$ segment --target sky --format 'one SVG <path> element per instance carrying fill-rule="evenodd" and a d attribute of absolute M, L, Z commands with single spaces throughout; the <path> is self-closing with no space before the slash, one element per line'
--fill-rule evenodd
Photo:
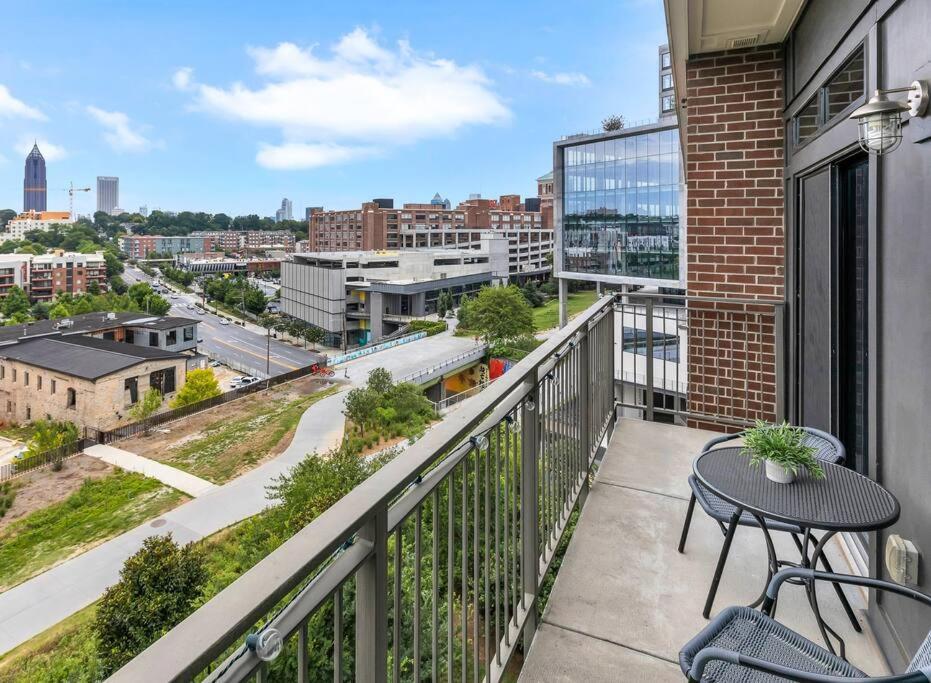
<path fill-rule="evenodd" d="M 48 210 L 68 210 L 67 185 L 93 188 L 75 196 L 75 213 L 90 214 L 96 209 L 96 176 L 120 177 L 120 207 L 272 215 L 286 196 L 293 201 L 295 218 L 303 217 L 304 207 L 352 208 L 374 197 L 393 197 L 397 202 L 427 202 L 436 191 L 456 204 L 471 193 L 536 195 L 535 179 L 552 168 L 552 142 L 564 135 L 597 129 L 604 117 L 619 113 L 632 123 L 657 116 L 657 46 L 667 41 L 661 0 L 490 2 L 256 2 L 241 0 L 82 1 L 78 4 L 35 0 L 10 4 L 4 11 L 5 36 L 0 45 L 0 208 L 22 209 L 23 160 L 36 139 L 47 161 Z"/>

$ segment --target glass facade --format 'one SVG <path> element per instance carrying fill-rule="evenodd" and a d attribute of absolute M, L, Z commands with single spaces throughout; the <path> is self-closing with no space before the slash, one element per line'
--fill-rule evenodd
<path fill-rule="evenodd" d="M 562 253 L 562 269 L 567 272 L 613 276 L 618 278 L 680 281 L 680 152 L 678 129 L 673 127 L 564 147 Z"/>

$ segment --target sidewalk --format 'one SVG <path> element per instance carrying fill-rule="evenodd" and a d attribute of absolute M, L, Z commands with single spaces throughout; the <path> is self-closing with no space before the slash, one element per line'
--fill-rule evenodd
<path fill-rule="evenodd" d="M 112 446 L 98 444 L 85 449 L 85 454 L 96 458 L 127 471 L 136 472 L 155 479 L 192 497 L 196 498 L 217 488 L 215 484 L 195 476 L 184 471 Z"/>

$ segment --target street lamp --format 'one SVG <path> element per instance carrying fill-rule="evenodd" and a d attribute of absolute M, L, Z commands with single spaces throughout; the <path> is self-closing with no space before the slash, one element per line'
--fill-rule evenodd
<path fill-rule="evenodd" d="M 877 89 L 868 102 L 851 113 L 850 118 L 857 120 L 859 145 L 865 151 L 879 156 L 893 151 L 901 144 L 902 136 L 901 129 L 903 112 L 908 112 L 910 117 L 923 116 L 927 111 L 929 95 L 927 81 L 914 81 L 910 86 L 883 90 Z M 908 92 L 907 101 L 890 100 L 886 95 L 900 92 Z"/>

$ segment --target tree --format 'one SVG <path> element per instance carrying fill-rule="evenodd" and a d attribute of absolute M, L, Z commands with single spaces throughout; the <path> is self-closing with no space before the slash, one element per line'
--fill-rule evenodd
<path fill-rule="evenodd" d="M 437 312 L 439 317 L 445 317 L 446 313 L 454 308 L 454 301 L 451 293 L 447 290 L 442 290 L 438 296 L 437 303 Z"/>
<path fill-rule="evenodd" d="M 213 371 L 209 368 L 189 370 L 185 383 L 179 391 L 171 404 L 171 408 L 178 408 L 211 398 L 221 394 L 221 389 Z"/>
<path fill-rule="evenodd" d="M 117 256 L 109 250 L 104 250 L 104 260 L 105 260 L 107 276 L 111 278 L 122 273 L 124 270 L 124 266 Z"/>
<path fill-rule="evenodd" d="M 459 326 L 465 329 L 471 328 L 473 323 L 471 314 L 473 306 L 474 300 L 467 295 L 463 295 L 460 300 L 460 304 L 457 315 Z"/>
<path fill-rule="evenodd" d="M 620 130 L 625 127 L 625 120 L 623 116 L 619 115 L 612 115 L 602 120 L 603 130 L 607 132 Z"/>
<path fill-rule="evenodd" d="M 97 280 L 90 280 L 87 285 L 87 293 L 93 296 L 97 296 L 101 293 L 99 283 Z"/>
<path fill-rule="evenodd" d="M 325 338 L 325 333 L 323 329 L 312 325 L 309 325 L 302 330 L 302 336 L 306 342 L 310 343 L 314 352 L 316 349 L 316 345 L 323 342 Z"/>
<path fill-rule="evenodd" d="M 352 423 L 356 425 L 360 432 L 364 432 L 366 426 L 373 423 L 380 401 L 379 395 L 368 388 L 355 388 L 346 395 L 343 413 Z"/>
<path fill-rule="evenodd" d="M 267 298 L 262 290 L 256 286 L 245 284 L 241 285 L 245 288 L 244 295 L 245 309 L 254 314 L 259 314 L 265 311 L 267 306 Z"/>
<path fill-rule="evenodd" d="M 97 637 L 97 650 L 104 676 L 113 673 L 190 614 L 196 606 L 209 578 L 203 549 L 192 544 L 179 547 L 170 534 L 163 536 L 153 536 L 146 539 L 138 552 L 126 560 L 117 583 L 107 589 L 98 606 L 94 624 Z"/>
<path fill-rule="evenodd" d="M 152 293 L 145 298 L 141 307 L 141 308 L 148 313 L 158 316 L 164 316 L 170 311 L 171 305 L 169 301 L 160 295 Z"/>
<path fill-rule="evenodd" d="M 78 429 L 75 424 L 69 421 L 58 421 L 41 419 L 33 422 L 33 433 L 23 454 L 25 458 L 38 455 L 72 442 L 78 440 Z"/>
<path fill-rule="evenodd" d="M 470 327 L 481 333 L 488 343 L 497 343 L 512 340 L 532 334 L 534 330 L 532 311 L 529 304 L 516 286 L 511 285 L 506 287 L 487 287 L 482 289 L 472 305 L 473 309 L 470 313 Z"/>
<path fill-rule="evenodd" d="M 13 285 L 8 291 L 6 296 L 2 302 L 2 312 L 5 317 L 11 317 L 18 313 L 23 314 L 28 314 L 30 309 L 30 303 L 28 297 L 23 289 L 17 285 Z"/>
<path fill-rule="evenodd" d="M 66 318 L 71 315 L 70 311 L 66 305 L 60 302 L 59 302 L 50 309 L 48 313 L 49 319 L 55 320 L 56 319 Z"/>
<path fill-rule="evenodd" d="M 393 379 L 391 373 L 386 368 L 378 367 L 369 372 L 367 383 L 367 388 L 380 396 L 386 396 L 394 385 Z"/>
<path fill-rule="evenodd" d="M 530 306 L 534 308 L 542 306 L 544 302 L 543 296 L 534 280 L 529 280 L 521 290 L 522 294 Z"/>
<path fill-rule="evenodd" d="M 161 393 L 158 389 L 153 387 L 146 391 L 142 399 L 130 408 L 129 414 L 135 420 L 139 421 L 144 420 L 156 412 L 161 406 L 163 398 Z"/>

